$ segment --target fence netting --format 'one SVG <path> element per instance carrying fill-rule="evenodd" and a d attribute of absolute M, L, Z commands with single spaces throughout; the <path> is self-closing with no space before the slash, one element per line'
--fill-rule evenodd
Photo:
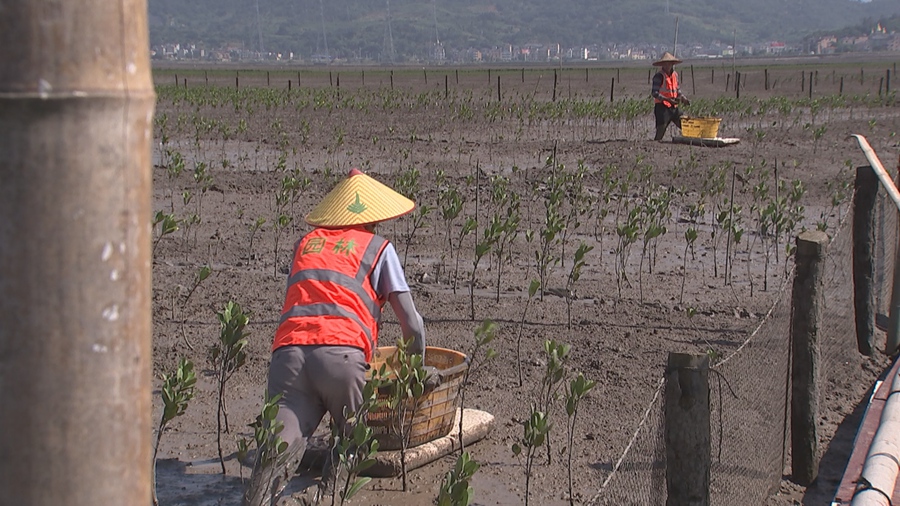
<path fill-rule="evenodd" d="M 762 322 L 748 333 L 741 345 L 729 356 L 713 358 L 709 375 L 711 456 L 710 499 L 712 505 L 761 504 L 778 489 L 783 474 L 790 473 L 790 333 L 793 272 L 782 284 Z M 847 380 L 849 368 L 860 367 L 861 359 L 857 349 L 853 292 L 852 245 L 852 209 L 847 209 L 838 227 L 828 231 L 830 239 L 826 251 L 822 320 L 818 333 L 818 385 L 820 414 L 840 408 L 827 393 Z M 665 381 L 660 379 L 655 393 L 623 454 L 591 500 L 591 504 L 643 505 L 662 505 L 666 504 L 665 419 Z M 887 320 L 897 242 L 898 210 L 881 189 L 877 200 L 875 298 L 879 324 Z M 823 453 L 834 435 L 832 431 L 819 431 L 819 454 Z M 876 341 L 877 349 L 883 349 L 884 343 Z"/>

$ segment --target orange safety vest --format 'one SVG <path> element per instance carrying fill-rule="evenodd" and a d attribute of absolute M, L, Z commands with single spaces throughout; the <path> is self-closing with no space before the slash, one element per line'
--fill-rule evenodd
<path fill-rule="evenodd" d="M 301 239 L 296 246 L 280 321 L 273 343 L 272 351 L 287 345 L 339 345 L 356 347 L 363 350 L 369 362 L 377 345 L 378 326 L 384 300 L 377 297 L 369 276 L 389 241 L 379 236 L 360 228 L 327 229 L 318 228 Z"/>
<path fill-rule="evenodd" d="M 679 89 L 677 72 L 673 70 L 672 75 L 667 75 L 663 72 L 659 72 L 663 77 L 663 82 L 659 90 L 659 95 L 664 99 L 655 98 L 655 103 L 662 103 L 669 107 L 676 107 L 675 100 L 677 98 Z"/>

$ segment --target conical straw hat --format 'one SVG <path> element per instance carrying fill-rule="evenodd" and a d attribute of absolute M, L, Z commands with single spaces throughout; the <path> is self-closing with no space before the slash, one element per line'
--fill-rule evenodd
<path fill-rule="evenodd" d="M 665 52 L 661 58 L 657 61 L 652 64 L 654 66 L 661 66 L 667 63 L 675 64 L 679 64 L 683 62 L 683 60 L 677 58 L 669 52 Z"/>
<path fill-rule="evenodd" d="M 353 169 L 347 178 L 336 185 L 306 217 L 306 223 L 318 227 L 337 228 L 370 224 L 392 219 L 411 212 L 415 207 L 415 203 L 389 187 L 368 176 L 357 169 Z"/>

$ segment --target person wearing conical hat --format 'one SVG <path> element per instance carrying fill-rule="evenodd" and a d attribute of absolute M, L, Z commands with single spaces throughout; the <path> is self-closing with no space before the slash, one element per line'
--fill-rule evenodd
<path fill-rule="evenodd" d="M 670 123 L 674 123 L 680 130 L 682 115 L 678 104 L 690 105 L 690 101 L 682 93 L 679 86 L 678 75 L 673 66 L 683 61 L 666 51 L 661 58 L 652 64 L 661 68 L 653 77 L 651 95 L 655 102 L 654 109 L 656 128 L 654 140 L 658 141 L 662 140 Z"/>
<path fill-rule="evenodd" d="M 284 426 L 279 435 L 288 444 L 287 457 L 277 466 L 255 466 L 243 503 L 255 506 L 280 493 L 302 457 L 307 442 L 327 412 L 340 430 L 344 430 L 345 413 L 354 412 L 360 407 L 369 363 L 377 346 L 382 306 L 388 301 L 399 321 L 408 354 L 425 354 L 425 335 L 423 321 L 415 306 L 397 252 L 391 243 L 374 232 L 375 224 L 405 215 L 414 209 L 415 202 L 354 168 L 305 218 L 315 228 L 296 243 L 279 324 L 273 342 L 267 392 L 269 396 L 282 395 L 276 420 Z"/>

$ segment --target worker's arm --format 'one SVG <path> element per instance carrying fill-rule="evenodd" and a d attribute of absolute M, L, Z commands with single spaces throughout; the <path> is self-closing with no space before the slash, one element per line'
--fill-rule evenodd
<path fill-rule="evenodd" d="M 662 86 L 663 82 L 663 75 L 658 72 L 653 76 L 652 82 L 652 86 L 651 93 L 652 98 L 661 100 L 663 98 L 659 95 L 659 91 Z"/>
<path fill-rule="evenodd" d="M 425 346 L 425 336 L 423 320 L 417 311 L 410 292 L 400 260 L 393 245 L 388 242 L 373 270 L 372 277 L 373 287 L 378 295 L 389 302 L 400 324 L 403 340 L 409 342 L 408 350 L 409 354 L 424 354 Z"/>
<path fill-rule="evenodd" d="M 394 292 L 389 295 L 388 300 L 399 322 L 404 341 L 408 343 L 407 352 L 410 354 L 424 354 L 425 348 L 425 332 L 423 319 L 416 309 L 410 292 Z"/>

